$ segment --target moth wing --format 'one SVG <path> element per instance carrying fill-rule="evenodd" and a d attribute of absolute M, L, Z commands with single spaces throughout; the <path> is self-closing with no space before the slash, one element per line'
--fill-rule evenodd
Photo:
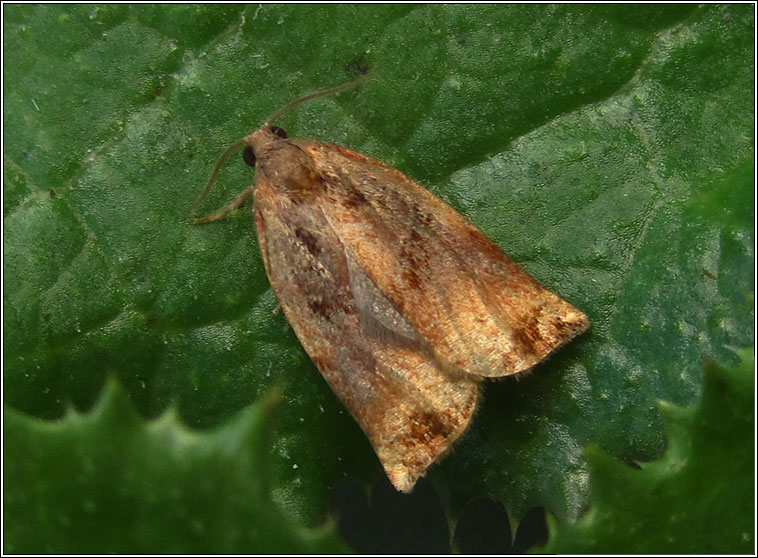
<path fill-rule="evenodd" d="M 589 326 L 583 313 L 544 287 L 522 269 L 482 233 L 443 201 L 397 170 L 379 161 L 344 148 L 313 141 L 300 141 L 297 146 L 313 156 L 318 165 L 324 193 L 317 199 L 323 214 L 339 240 L 357 264 L 424 341 L 436 360 L 449 372 L 461 371 L 476 376 L 496 377 L 520 373 L 528 370 Z"/>
<path fill-rule="evenodd" d="M 464 431 L 472 417 L 479 397 L 478 380 L 464 375 L 453 376 L 444 371 L 422 348 L 413 329 L 395 323 L 391 304 L 381 301 L 384 296 L 362 272 L 360 265 L 350 258 L 341 240 L 316 204 L 277 190 L 271 182 L 256 179 L 254 210 L 257 232 L 267 274 L 286 316 L 306 351 L 330 386 L 366 433 L 391 482 L 398 490 L 409 491 L 428 466 L 438 459 Z"/>

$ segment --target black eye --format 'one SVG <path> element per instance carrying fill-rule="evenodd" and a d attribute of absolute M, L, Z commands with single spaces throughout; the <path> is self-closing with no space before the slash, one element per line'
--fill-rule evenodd
<path fill-rule="evenodd" d="M 243 154 L 243 158 L 246 164 L 252 167 L 255 167 L 256 161 L 256 157 L 254 151 L 252 147 L 248 145 L 244 147 Z"/>
<path fill-rule="evenodd" d="M 271 126 L 271 131 L 278 136 L 282 138 L 287 138 L 287 134 L 285 130 L 277 126 Z"/>

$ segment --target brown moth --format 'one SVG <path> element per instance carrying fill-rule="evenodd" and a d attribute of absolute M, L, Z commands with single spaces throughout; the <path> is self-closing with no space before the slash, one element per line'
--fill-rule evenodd
<path fill-rule="evenodd" d="M 313 140 L 291 139 L 271 122 L 295 106 L 314 97 L 341 92 L 357 85 L 361 80 L 295 101 L 265 121 L 263 125 L 225 152 L 200 200 L 206 196 L 219 169 L 232 150 L 244 145 L 244 159 L 256 168 L 254 184 L 243 191 L 227 208 L 212 216 L 193 221 L 200 224 L 218 220 L 252 196 L 256 230 L 266 272 L 285 315 L 312 361 L 367 435 L 389 479 L 398 491 L 409 492 L 431 464 L 438 460 L 464 432 L 477 408 L 482 378 L 514 375 L 526 372 L 588 327 L 588 319 L 583 313 L 538 283 L 474 226 L 439 198 L 388 164 L 345 148 Z"/>

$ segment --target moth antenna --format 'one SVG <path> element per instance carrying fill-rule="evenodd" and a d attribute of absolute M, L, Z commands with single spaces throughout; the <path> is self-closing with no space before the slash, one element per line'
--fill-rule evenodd
<path fill-rule="evenodd" d="M 244 139 L 235 143 L 224 152 L 218 161 L 214 169 L 206 187 L 197 201 L 192 204 L 188 211 L 190 212 L 196 208 L 201 203 L 202 203 L 209 193 L 214 183 L 218 173 L 223 164 L 233 151 L 246 143 Z"/>
<path fill-rule="evenodd" d="M 268 126 L 287 112 L 299 105 L 305 102 L 321 97 L 340 93 L 357 87 L 372 76 L 378 70 L 374 67 L 372 70 L 350 82 L 325 91 L 318 92 L 299 99 L 287 105 L 266 119 L 263 126 Z"/>
<path fill-rule="evenodd" d="M 264 122 L 263 126 L 270 126 L 277 119 L 287 112 L 299 105 L 307 101 L 324 96 L 341 93 L 359 86 L 376 72 L 378 68 L 374 68 L 365 74 L 350 82 L 325 91 L 315 93 L 299 99 L 287 105 L 268 118 Z M 225 161 L 234 150 L 245 144 L 245 140 L 243 139 L 234 144 L 223 153 L 216 165 L 205 189 L 197 201 L 190 206 L 188 212 L 194 210 L 199 204 L 203 202 L 209 193 L 221 168 Z"/>

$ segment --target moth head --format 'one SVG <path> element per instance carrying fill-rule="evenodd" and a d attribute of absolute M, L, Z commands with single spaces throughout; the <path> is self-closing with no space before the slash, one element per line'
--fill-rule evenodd
<path fill-rule="evenodd" d="M 243 159 L 248 166 L 255 167 L 256 163 L 256 157 L 254 148 L 250 144 L 244 146 L 243 153 Z M 285 140 L 288 137 L 286 131 L 280 127 L 276 126 L 271 126 L 265 127 L 261 129 L 271 133 Z"/>

